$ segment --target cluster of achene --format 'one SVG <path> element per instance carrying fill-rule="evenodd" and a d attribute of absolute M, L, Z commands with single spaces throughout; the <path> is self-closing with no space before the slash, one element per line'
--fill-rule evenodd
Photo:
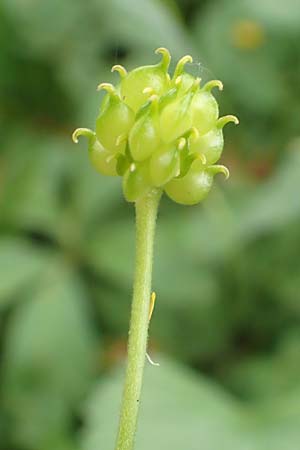
<path fill-rule="evenodd" d="M 89 139 L 89 156 L 94 167 L 103 175 L 123 176 L 123 189 L 126 200 L 134 202 L 154 189 L 164 190 L 169 197 L 178 203 L 191 205 L 200 202 L 210 191 L 215 173 L 223 172 L 227 178 L 229 174 L 227 167 L 215 164 L 220 158 L 223 148 L 223 126 L 229 122 L 239 123 L 235 116 L 230 115 L 219 118 L 218 105 L 211 91 L 213 87 L 224 88 L 219 80 L 210 81 L 201 87 L 201 80 L 184 71 L 186 63 L 192 62 L 191 56 L 187 55 L 180 59 L 172 76 L 168 72 L 171 57 L 167 49 L 160 48 L 155 51 L 162 54 L 162 59 L 158 64 L 139 67 L 128 73 L 124 67 L 116 64 L 111 71 L 118 71 L 121 79 L 117 86 L 107 83 L 100 84 L 97 88 L 106 91 L 96 123 L 96 132 L 81 127 L 73 132 L 73 138 L 76 143 L 79 135 L 86 135 Z"/>

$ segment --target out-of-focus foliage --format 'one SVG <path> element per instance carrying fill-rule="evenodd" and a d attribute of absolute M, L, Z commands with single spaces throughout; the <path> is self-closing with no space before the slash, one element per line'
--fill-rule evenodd
<path fill-rule="evenodd" d="M 171 364 L 166 360 L 162 359 L 163 367 L 158 371 L 148 368 L 146 376 L 146 384 L 139 431 L 137 437 L 137 448 L 152 450 L 154 441 L 158 448 L 171 448 L 175 450 L 186 448 L 193 450 L 198 450 L 201 446 L 208 450 L 213 450 L 220 448 L 227 450 L 262 450 L 269 448 L 280 450 L 284 448 L 291 450 L 296 449 L 298 444 L 300 435 L 299 426 L 299 417 L 300 407 L 298 402 L 290 396 L 286 396 L 285 401 L 268 400 L 253 408 L 245 406 L 228 394 L 224 393 L 216 386 L 200 376 L 196 378 L 175 365 Z M 87 424 L 86 429 L 82 437 L 83 447 L 88 450 L 94 450 L 98 448 L 100 442 L 110 442 L 105 448 L 112 450 L 114 437 L 119 400 L 121 394 L 120 383 L 120 375 L 107 379 L 97 387 L 86 409 Z M 100 404 L 110 405 L 105 409 L 98 408 Z"/>
<path fill-rule="evenodd" d="M 155 253 L 154 280 L 157 302 L 150 329 L 149 351 L 162 365 L 147 368 L 137 449 L 186 449 L 297 450 L 299 445 L 300 415 L 300 293 L 300 202 L 299 191 L 300 169 L 300 56 L 300 0 L 273 1 L 219 0 L 210 1 L 184 0 L 39 1 L 3 0 L 0 6 L 0 376 L 0 450 L 82 450 L 113 449 L 113 445 L 123 371 L 117 368 L 124 361 L 134 261 L 134 208 L 124 202 L 118 180 L 98 176 L 89 165 L 82 142 L 75 148 L 69 135 L 80 123 L 93 128 L 100 98 L 94 89 L 100 81 L 115 81 L 117 74 L 110 74 L 110 66 L 119 62 L 129 68 L 154 60 L 153 49 L 166 45 L 176 58 L 191 52 L 195 61 L 187 68 L 202 79 L 219 78 L 224 81 L 225 91 L 218 99 L 222 115 L 234 111 L 242 121 L 238 129 L 226 130 L 224 160 L 233 174 L 228 183 L 215 187 L 208 201 L 198 207 L 179 207 L 163 198 L 160 210 Z"/>

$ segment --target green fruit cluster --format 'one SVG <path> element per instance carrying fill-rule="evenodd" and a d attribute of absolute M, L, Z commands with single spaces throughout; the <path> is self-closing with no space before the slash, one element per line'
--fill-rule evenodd
<path fill-rule="evenodd" d="M 216 79 L 201 86 L 200 79 L 194 77 L 185 71 L 185 65 L 193 60 L 188 54 L 179 60 L 172 77 L 168 72 L 171 57 L 168 49 L 160 48 L 155 51 L 163 56 L 159 64 L 139 67 L 128 73 L 125 68 L 119 65 L 113 67 L 111 71 L 119 71 L 121 81 L 116 87 L 108 83 L 99 84 L 98 89 L 106 91 L 96 122 L 96 132 L 81 127 L 73 132 L 73 140 L 78 143 L 78 136 L 85 135 L 89 140 L 89 157 L 96 170 L 104 175 L 123 176 L 123 192 L 128 201 L 133 202 L 155 189 L 164 190 L 171 199 L 178 203 L 188 205 L 196 204 L 206 197 L 212 186 L 214 175 L 222 171 L 227 178 L 229 174 L 227 167 L 215 164 L 220 158 L 223 148 L 223 126 L 229 122 L 239 123 L 235 116 L 219 117 L 218 105 L 211 91 L 213 87 L 223 88 L 222 83 Z"/>

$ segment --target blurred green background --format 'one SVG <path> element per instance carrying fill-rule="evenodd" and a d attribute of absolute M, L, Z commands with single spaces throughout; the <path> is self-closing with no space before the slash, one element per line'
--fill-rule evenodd
<path fill-rule="evenodd" d="M 227 126 L 223 161 L 231 170 L 231 179 L 225 184 L 220 177 L 207 201 L 196 207 L 181 207 L 164 198 L 161 204 L 155 253 L 154 286 L 157 302 L 150 329 L 149 352 L 161 367 L 147 365 L 136 450 L 168 449 L 177 450 L 299 450 L 300 434 L 300 101 L 300 0 L 245 0 L 2 0 L 0 7 L 0 381 L 0 450 L 113 450 L 124 369 L 134 256 L 134 210 L 123 200 L 119 180 L 98 176 L 88 164 L 85 141 L 74 147 L 69 136 L 77 126 L 93 127 L 101 96 L 95 89 L 98 82 L 118 79 L 109 70 L 116 62 L 128 67 L 158 61 L 152 50 L 162 45 L 171 49 L 174 60 L 189 52 L 195 61 L 186 68 L 204 79 L 219 78 L 224 82 L 224 93 L 216 93 L 222 114 L 238 114 L 240 127 Z"/>

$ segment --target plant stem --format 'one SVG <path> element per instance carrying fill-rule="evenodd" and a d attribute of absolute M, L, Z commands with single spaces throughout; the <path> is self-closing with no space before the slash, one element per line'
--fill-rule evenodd
<path fill-rule="evenodd" d="M 142 383 L 143 373 L 147 348 L 147 344 L 152 273 L 153 248 L 157 211 L 161 193 L 160 191 L 156 191 L 136 201 L 136 252 L 135 273 L 131 316 L 128 345 L 128 358 L 118 434 L 116 447 L 116 450 L 133 450 Z"/>

